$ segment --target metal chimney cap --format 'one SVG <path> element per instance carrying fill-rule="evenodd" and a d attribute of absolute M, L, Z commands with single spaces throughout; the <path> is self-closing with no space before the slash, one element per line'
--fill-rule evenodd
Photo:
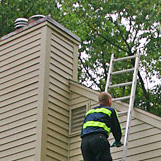
<path fill-rule="evenodd" d="M 36 20 L 46 17 L 43 15 L 34 15 L 30 17 L 29 20 L 31 19 Z"/>
<path fill-rule="evenodd" d="M 14 23 L 14 25 L 22 24 L 26 24 L 27 25 L 29 23 L 21 21 L 19 22 Z"/>
<path fill-rule="evenodd" d="M 18 18 L 13 22 L 17 23 L 15 22 L 24 22 L 28 23 L 28 19 L 24 18 Z"/>
<path fill-rule="evenodd" d="M 24 18 L 17 18 L 14 23 L 14 28 L 18 29 L 19 28 L 26 26 L 28 23 L 28 19 Z"/>

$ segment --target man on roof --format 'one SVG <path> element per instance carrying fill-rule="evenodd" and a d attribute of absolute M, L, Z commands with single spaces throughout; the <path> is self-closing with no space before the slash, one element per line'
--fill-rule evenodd
<path fill-rule="evenodd" d="M 113 145 L 117 147 L 121 146 L 122 145 L 120 141 L 122 136 L 122 129 L 119 122 L 117 112 L 114 108 L 111 107 L 112 102 L 112 98 L 110 94 L 106 92 L 101 92 L 98 97 L 99 103 L 100 105 L 95 107 L 87 112 L 84 121 L 82 128 L 81 135 L 82 140 L 81 145 L 81 149 L 84 160 L 85 161 L 112 161 L 112 157 L 110 151 L 110 145 L 108 141 L 109 133 L 110 135 L 111 131 L 114 137 L 115 141 Z"/>

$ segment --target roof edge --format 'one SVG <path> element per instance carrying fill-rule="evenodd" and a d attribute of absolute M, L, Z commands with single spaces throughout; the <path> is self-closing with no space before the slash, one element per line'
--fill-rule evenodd
<path fill-rule="evenodd" d="M 45 17 L 48 22 L 52 23 L 52 24 L 60 29 L 65 32 L 69 35 L 75 39 L 80 42 L 81 41 L 80 38 L 81 37 L 79 37 L 73 33 L 68 29 L 53 19 L 49 16 L 47 16 Z"/>
<path fill-rule="evenodd" d="M 76 93 L 81 94 L 79 95 L 83 95 L 84 92 L 86 92 L 89 98 L 93 100 L 97 100 L 98 98 L 99 91 L 94 90 L 88 87 L 73 80 L 69 79 L 70 90 L 75 92 Z M 77 90 L 73 90 L 75 89 L 76 86 L 77 88 Z"/>
<path fill-rule="evenodd" d="M 135 118 L 142 121 L 147 123 L 157 128 L 161 129 L 161 118 L 153 114 L 138 108 L 134 107 L 134 109 L 132 115 Z M 100 91 L 96 91 L 79 83 L 72 80 L 69 80 L 70 88 L 70 90 L 81 95 L 83 95 L 83 92 L 87 92 L 86 93 L 90 99 L 94 100 L 98 100 L 97 99 L 99 92 Z M 120 101 L 117 101 L 112 103 L 112 107 L 116 108 L 119 111 L 127 111 L 128 109 L 128 104 L 125 103 Z M 74 89 L 77 87 L 77 88 L 75 91 Z"/>
<path fill-rule="evenodd" d="M 132 114 L 133 117 L 137 119 L 147 123 L 151 125 L 160 129 L 161 129 L 161 118 L 156 115 L 153 114 L 138 108 L 134 107 Z M 114 103 L 118 105 L 117 106 L 116 108 L 119 110 L 124 111 L 128 110 L 128 104 L 125 103 L 120 101 L 118 101 Z"/>

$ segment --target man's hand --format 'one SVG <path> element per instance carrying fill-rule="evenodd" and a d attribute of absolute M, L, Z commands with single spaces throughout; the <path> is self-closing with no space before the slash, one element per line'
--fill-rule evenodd
<path fill-rule="evenodd" d="M 114 141 L 110 147 L 120 147 L 124 145 L 119 141 L 120 142 L 118 142 Z"/>

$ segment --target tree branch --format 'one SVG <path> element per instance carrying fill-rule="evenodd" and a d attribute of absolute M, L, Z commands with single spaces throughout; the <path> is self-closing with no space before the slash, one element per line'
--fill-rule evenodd
<path fill-rule="evenodd" d="M 147 109 L 146 109 L 149 113 L 151 108 L 150 104 L 150 102 L 149 98 L 150 100 L 149 95 L 145 88 L 143 79 L 142 78 L 140 72 L 138 72 L 138 76 L 141 84 L 144 95 L 146 99 L 146 103 Z"/>
<path fill-rule="evenodd" d="M 102 37 L 102 38 L 108 42 L 110 44 L 125 52 L 129 52 L 118 45 L 114 43 L 109 40 L 104 36 L 101 34 L 99 34 L 98 30 L 94 28 L 87 22 L 86 21 L 85 19 L 85 21 L 90 28 L 96 32 L 98 36 Z"/>
<path fill-rule="evenodd" d="M 79 59 L 80 60 L 82 65 L 83 65 L 83 67 L 90 78 L 94 83 L 98 86 L 97 82 L 95 80 L 91 75 L 89 72 L 89 71 L 85 65 L 84 64 L 80 56 Z"/>
<path fill-rule="evenodd" d="M 120 35 L 123 41 L 124 41 L 129 51 L 129 52 L 126 53 L 129 53 L 129 56 L 131 56 L 132 55 L 131 48 L 129 45 L 127 41 L 128 36 L 126 36 L 126 38 L 124 38 L 123 34 L 118 24 L 116 23 L 115 24 L 120 33 Z M 120 16 L 120 19 L 121 19 L 121 16 Z M 127 34 L 127 35 L 129 35 Z"/>
<path fill-rule="evenodd" d="M 101 54 L 102 56 L 103 64 L 102 62 L 103 66 L 103 67 L 105 75 L 105 80 L 107 80 L 107 73 L 108 73 L 106 68 L 106 64 L 105 60 L 104 62 L 105 58 L 103 53 Z"/>
<path fill-rule="evenodd" d="M 137 29 L 139 28 L 137 28 L 134 38 L 132 42 L 133 45 L 135 41 L 139 30 Z"/>
<path fill-rule="evenodd" d="M 27 17 L 29 13 L 32 9 L 34 6 L 34 2 L 28 9 L 25 15 L 23 16 L 26 17 Z"/>

